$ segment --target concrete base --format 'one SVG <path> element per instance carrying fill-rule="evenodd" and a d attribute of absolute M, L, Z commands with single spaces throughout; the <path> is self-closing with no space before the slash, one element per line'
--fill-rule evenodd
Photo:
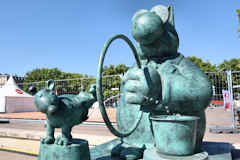
<path fill-rule="evenodd" d="M 208 159 L 209 160 L 232 160 L 232 153 L 231 155 L 232 146 L 231 144 L 222 142 L 203 142 L 202 146 L 203 148 L 203 150 L 207 151 L 209 156 Z"/>
<path fill-rule="evenodd" d="M 205 157 L 204 156 L 208 155 L 208 159 L 206 160 L 232 160 L 231 150 L 232 148 L 231 144 L 227 143 L 213 142 L 204 142 L 203 145 L 203 149 L 205 152 L 200 153 L 202 154 L 197 154 L 190 160 L 201 160 Z M 114 158 L 110 156 L 110 155 L 112 148 L 121 143 L 120 139 L 115 139 L 115 140 L 99 145 L 93 148 L 92 147 L 90 151 L 91 155 L 91 160 L 121 160 L 118 158 Z M 159 160 L 153 155 L 151 156 L 152 160 Z M 183 157 L 178 157 L 173 160 L 185 160 L 181 158 Z M 146 156 L 147 155 L 144 155 L 144 159 Z"/>
<path fill-rule="evenodd" d="M 209 127 L 209 132 L 217 134 L 222 134 L 220 133 L 227 134 L 225 133 L 233 134 L 240 133 L 240 129 L 239 128 L 227 127 L 216 126 L 214 127 Z"/>
<path fill-rule="evenodd" d="M 64 146 L 53 144 L 44 144 L 40 143 L 40 149 L 39 153 L 38 160 L 90 160 L 90 156 L 89 149 L 88 141 L 81 139 L 73 139 L 71 145 Z"/>
<path fill-rule="evenodd" d="M 186 156 L 174 156 L 161 154 L 157 152 L 155 148 L 150 148 L 152 149 L 147 149 L 144 151 L 144 155 L 143 160 L 207 160 L 208 158 L 208 154 L 207 152 L 203 152 L 192 155 Z"/>

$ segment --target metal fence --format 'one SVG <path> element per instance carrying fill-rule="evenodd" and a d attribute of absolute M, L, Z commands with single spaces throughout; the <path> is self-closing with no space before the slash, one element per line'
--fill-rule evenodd
<path fill-rule="evenodd" d="M 211 82 L 212 83 L 213 95 L 212 99 L 218 101 L 224 100 L 223 99 L 222 89 L 223 90 L 228 90 L 228 82 L 227 73 L 225 72 L 207 72 L 206 74 Z"/>
<path fill-rule="evenodd" d="M 212 100 L 210 104 L 210 106 L 223 106 L 224 104 L 224 91 L 227 92 L 229 97 L 230 103 L 231 114 L 232 128 L 236 128 L 236 125 L 240 119 L 239 118 L 236 113 L 238 109 L 240 106 L 240 71 L 226 71 L 224 72 L 212 72 L 206 73 L 209 79 L 212 83 L 213 95 Z"/>
<path fill-rule="evenodd" d="M 235 99 L 240 99 L 240 71 L 235 71 L 233 72 L 232 73 L 232 83 L 233 97 Z"/>
<path fill-rule="evenodd" d="M 88 85 L 89 86 L 93 83 L 95 83 L 95 78 L 75 78 L 73 79 L 67 79 L 59 80 L 55 80 L 55 91 L 56 91 L 58 95 L 67 94 L 77 94 L 81 91 L 84 91 L 88 89 Z M 28 92 L 28 89 L 32 86 L 34 86 L 38 89 L 36 90 L 40 90 L 46 87 L 46 81 L 39 81 L 41 82 L 36 82 L 22 83 L 18 84 L 19 87 L 25 91 Z"/>
<path fill-rule="evenodd" d="M 206 74 L 211 82 L 212 83 L 213 95 L 211 103 L 211 106 L 224 106 L 223 90 L 228 91 L 231 100 L 232 116 L 232 122 L 234 126 L 236 121 L 235 115 L 234 104 L 235 101 L 239 101 L 240 95 L 240 71 L 228 71 L 224 72 L 207 72 Z M 77 94 L 82 91 L 88 91 L 91 84 L 96 83 L 96 79 L 93 77 L 91 78 L 77 78 L 73 79 L 55 80 L 55 88 L 58 95 L 67 94 Z M 105 102 L 106 106 L 111 107 L 115 107 L 118 102 L 120 89 L 121 79 L 121 75 L 111 75 L 109 76 L 104 76 L 102 82 Z M 36 86 L 38 91 L 46 86 L 46 81 L 41 82 L 23 83 L 18 83 L 19 87 L 26 91 L 27 91 L 30 86 Z"/>
<path fill-rule="evenodd" d="M 233 101 L 240 98 L 240 71 L 227 71 L 225 72 L 207 72 L 206 74 L 211 82 L 212 83 L 213 95 L 213 100 L 219 101 L 223 101 L 223 90 L 229 91 Z"/>
<path fill-rule="evenodd" d="M 223 101 L 223 95 L 222 91 L 225 90 L 231 91 L 231 95 L 233 100 L 240 98 L 240 71 L 236 71 L 232 72 L 231 71 L 228 71 L 224 72 L 206 72 L 206 74 L 211 82 L 212 83 L 213 95 L 212 99 L 216 104 L 214 105 L 222 105 Z M 77 78 L 71 79 L 55 80 L 55 88 L 58 95 L 67 94 L 77 94 L 82 91 L 88 91 L 88 88 L 89 90 L 91 84 L 96 83 L 96 79 L 93 77 L 89 78 Z M 119 92 L 121 80 L 121 75 L 111 75 L 107 76 L 103 76 L 103 89 L 105 92 L 105 99 L 107 99 L 113 96 L 115 96 L 120 93 Z M 38 90 L 42 89 L 47 86 L 45 81 L 40 81 L 42 82 L 19 83 L 18 84 L 19 87 L 25 91 L 28 92 L 28 88 L 31 86 L 35 86 Z"/>
<path fill-rule="evenodd" d="M 77 94 L 82 91 L 88 91 L 91 85 L 92 84 L 96 83 L 96 79 L 94 77 L 90 78 L 77 78 L 71 79 L 55 80 L 55 91 L 57 95 L 68 94 Z M 121 75 L 111 75 L 107 76 L 104 76 L 102 80 L 102 86 L 104 94 L 104 98 L 106 101 L 106 106 L 110 107 L 111 106 L 115 106 L 116 101 L 118 100 L 118 96 L 120 91 Z M 22 89 L 27 92 L 29 92 L 28 90 L 31 86 L 35 86 L 38 90 L 40 90 L 46 87 L 46 81 L 42 81 L 40 82 L 20 83 L 18 83 L 18 86 Z"/>
<path fill-rule="evenodd" d="M 240 71 L 236 71 L 232 72 L 231 71 L 228 71 L 224 72 L 206 72 L 206 74 L 211 82 L 212 83 L 213 95 L 213 100 L 219 101 L 223 101 L 223 95 L 222 91 L 224 90 L 228 90 L 232 92 L 232 96 L 233 100 L 239 98 L 240 94 Z M 93 77 L 89 78 L 77 78 L 71 79 L 55 80 L 55 88 L 58 95 L 67 94 L 77 94 L 81 91 L 87 91 L 89 88 L 91 84 L 96 83 L 96 79 Z M 106 91 L 111 92 L 113 93 L 107 95 L 113 96 L 116 96 L 119 92 L 120 85 L 121 81 L 121 75 L 110 75 L 108 76 L 104 76 L 103 79 L 103 90 L 108 90 Z M 45 87 L 46 87 L 46 81 L 41 81 L 41 82 L 19 83 L 18 84 L 19 87 L 24 90 L 28 92 L 28 88 L 31 86 L 34 86 L 39 90 Z M 107 96 L 106 99 L 110 97 L 108 96 Z"/>

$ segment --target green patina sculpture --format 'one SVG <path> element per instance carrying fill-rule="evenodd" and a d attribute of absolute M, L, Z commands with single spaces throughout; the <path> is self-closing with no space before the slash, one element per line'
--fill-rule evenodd
<path fill-rule="evenodd" d="M 67 145 L 49 144 L 45 144 L 41 143 L 40 146 L 38 157 L 38 160 L 90 160 L 91 157 L 90 157 L 88 141 L 81 139 L 73 139 L 71 145 Z"/>
<path fill-rule="evenodd" d="M 198 126 L 186 123 L 176 123 L 177 127 L 188 126 L 197 127 L 195 131 L 197 135 L 193 135 L 194 141 L 191 148 L 193 154 L 201 152 L 201 146 L 205 130 L 206 121 L 205 114 L 205 109 L 211 100 L 212 94 L 211 84 L 205 74 L 192 62 L 178 52 L 179 40 L 178 35 L 175 29 L 173 10 L 171 6 L 167 7 L 159 5 L 154 7 L 149 11 L 143 10 L 136 12 L 132 19 L 132 25 L 131 32 L 134 38 L 137 42 L 137 50 L 124 35 L 118 35 L 111 38 L 105 45 L 100 58 L 97 80 L 97 94 L 100 104 L 102 114 L 105 121 L 110 130 L 117 136 L 122 137 L 122 143 L 112 149 L 112 156 L 116 156 L 127 159 L 137 159 L 142 157 L 144 148 L 154 148 L 155 141 L 153 135 L 151 117 L 164 115 L 175 116 L 190 116 L 188 119 L 196 120 Z M 119 131 L 115 130 L 111 125 L 103 108 L 102 97 L 101 79 L 102 67 L 104 59 L 107 49 L 113 40 L 120 38 L 125 40 L 130 46 L 135 55 L 137 63 L 130 68 L 124 76 L 121 85 L 121 93 L 120 102 L 117 111 L 117 124 Z M 173 134 L 174 130 L 168 130 L 168 135 Z M 180 143 L 174 143 L 171 145 L 179 145 Z M 189 153 L 180 154 L 180 155 L 191 154 Z M 161 134 L 154 135 L 155 136 L 161 136 Z"/>
<path fill-rule="evenodd" d="M 34 102 L 36 106 L 39 111 L 46 114 L 47 130 L 47 134 L 46 138 L 40 140 L 44 144 L 52 144 L 54 143 L 60 145 L 66 145 L 70 144 L 72 139 L 71 132 L 72 127 L 81 123 L 86 120 L 87 120 L 88 116 L 88 110 L 96 100 L 96 88 L 95 84 L 90 87 L 89 93 L 81 92 L 77 95 L 72 95 L 70 94 L 58 96 L 55 93 L 54 89 L 54 85 L 55 85 L 53 80 L 49 80 L 47 83 L 47 87 L 37 92 L 34 96 Z M 55 128 L 62 128 L 62 135 L 55 140 L 54 136 L 54 132 Z M 34 90 L 34 88 L 31 89 Z"/>

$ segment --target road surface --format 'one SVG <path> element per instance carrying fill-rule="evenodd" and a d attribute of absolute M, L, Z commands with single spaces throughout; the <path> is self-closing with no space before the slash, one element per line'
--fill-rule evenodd
<path fill-rule="evenodd" d="M 0 159 L 3 160 L 37 160 L 37 157 L 35 156 L 26 155 L 17 153 L 4 151 L 0 150 Z"/>

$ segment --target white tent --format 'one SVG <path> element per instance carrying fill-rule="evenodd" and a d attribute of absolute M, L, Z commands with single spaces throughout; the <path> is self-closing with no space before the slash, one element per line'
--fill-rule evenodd
<path fill-rule="evenodd" d="M 9 79 L 6 83 L 1 89 L 0 87 L 0 112 L 8 113 L 17 112 L 21 112 L 36 111 L 36 109 L 33 102 L 33 96 L 21 90 L 15 82 L 12 76 L 11 75 Z"/>

